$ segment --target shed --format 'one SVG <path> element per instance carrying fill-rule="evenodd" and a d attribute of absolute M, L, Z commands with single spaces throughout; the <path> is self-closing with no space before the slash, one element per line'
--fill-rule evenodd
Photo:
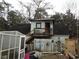
<path fill-rule="evenodd" d="M 25 42 L 26 36 L 23 34 L 17 31 L 1 31 L 0 34 L 0 59 L 23 59 L 25 54 Z"/>

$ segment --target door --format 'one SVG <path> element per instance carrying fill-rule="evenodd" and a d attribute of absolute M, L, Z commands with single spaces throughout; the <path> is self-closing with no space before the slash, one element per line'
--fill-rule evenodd
<path fill-rule="evenodd" d="M 25 36 L 21 36 L 20 39 L 21 37 L 20 42 L 19 54 L 19 59 L 24 59 L 25 51 Z"/>
<path fill-rule="evenodd" d="M 50 23 L 45 23 L 45 31 L 46 33 L 50 33 Z"/>

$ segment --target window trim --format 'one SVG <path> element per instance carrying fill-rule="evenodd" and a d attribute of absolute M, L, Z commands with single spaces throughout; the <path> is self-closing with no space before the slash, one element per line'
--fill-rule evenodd
<path fill-rule="evenodd" d="M 36 28 L 40 29 L 41 27 L 41 23 L 36 23 Z M 39 27 L 38 28 L 38 26 L 39 26 Z"/>

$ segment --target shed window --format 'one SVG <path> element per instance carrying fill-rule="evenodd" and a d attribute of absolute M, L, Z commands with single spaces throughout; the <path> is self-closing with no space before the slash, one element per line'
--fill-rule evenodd
<path fill-rule="evenodd" d="M 2 50 L 8 49 L 9 47 L 9 42 L 10 38 L 9 40 L 9 35 L 4 35 L 3 37 L 3 41 Z"/>
<path fill-rule="evenodd" d="M 10 48 L 14 48 L 15 46 L 15 36 L 9 36 L 11 37 L 10 44 Z"/>
<path fill-rule="evenodd" d="M 3 52 L 2 53 L 1 59 L 8 59 L 8 51 L 5 51 Z"/>
<path fill-rule="evenodd" d="M 9 58 L 10 59 L 14 59 L 14 49 L 12 49 L 11 51 L 10 49 Z"/>

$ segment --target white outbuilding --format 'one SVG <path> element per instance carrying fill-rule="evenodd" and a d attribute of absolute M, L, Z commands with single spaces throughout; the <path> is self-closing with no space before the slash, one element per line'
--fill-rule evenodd
<path fill-rule="evenodd" d="M 0 34 L 0 59 L 24 59 L 25 51 L 25 42 L 26 36 L 23 34 L 17 31 L 1 31 Z"/>

